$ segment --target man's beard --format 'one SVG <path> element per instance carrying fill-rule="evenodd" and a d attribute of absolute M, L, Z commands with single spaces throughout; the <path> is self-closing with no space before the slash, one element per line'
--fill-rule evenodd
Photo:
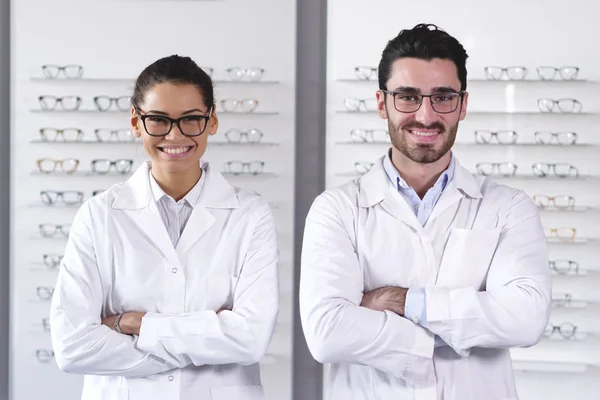
<path fill-rule="evenodd" d="M 426 126 L 414 121 L 408 123 L 403 126 L 394 126 L 388 119 L 388 127 L 392 144 L 398 151 L 411 160 L 418 163 L 433 163 L 439 160 L 453 147 L 455 141 L 458 128 L 458 122 L 447 130 L 441 123 L 436 123 Z M 405 136 L 402 131 L 408 132 L 405 135 L 409 135 L 408 130 L 418 130 L 421 129 L 437 129 L 446 139 L 442 146 L 439 150 L 428 144 L 417 144 L 412 147 L 408 144 Z"/>

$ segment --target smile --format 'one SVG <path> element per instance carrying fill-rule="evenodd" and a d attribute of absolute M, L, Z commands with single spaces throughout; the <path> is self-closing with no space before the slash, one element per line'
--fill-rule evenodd
<path fill-rule="evenodd" d="M 185 146 L 181 147 L 158 147 L 159 150 L 164 153 L 172 155 L 178 155 L 186 153 L 190 151 L 193 147 L 194 146 Z"/>

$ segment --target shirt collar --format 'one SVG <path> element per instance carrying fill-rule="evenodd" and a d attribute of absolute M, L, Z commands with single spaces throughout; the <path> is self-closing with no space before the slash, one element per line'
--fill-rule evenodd
<path fill-rule="evenodd" d="M 384 159 L 383 164 L 385 171 L 390 181 L 397 190 L 408 190 L 410 187 L 402 177 L 391 161 L 391 149 L 390 149 Z M 456 161 L 452 152 L 451 155 L 451 160 L 447 169 L 443 172 L 435 183 L 434 187 L 441 185 L 441 189 L 443 192 L 447 185 L 454 177 Z"/>
<path fill-rule="evenodd" d="M 183 199 L 179 200 L 177 203 L 185 202 L 193 208 L 196 204 L 200 197 L 201 192 L 204 185 L 206 174 L 203 169 L 201 176 L 198 182 L 194 186 L 186 195 Z M 155 179 L 152 174 L 152 170 L 149 169 L 148 173 L 150 184 L 151 192 L 153 197 L 156 202 L 160 201 L 165 196 L 172 199 L 172 197 L 165 193 L 159 185 Z"/>

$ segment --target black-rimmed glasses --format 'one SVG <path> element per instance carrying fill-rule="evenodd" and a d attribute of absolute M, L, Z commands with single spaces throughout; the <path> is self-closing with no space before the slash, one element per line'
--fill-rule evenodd
<path fill-rule="evenodd" d="M 77 110 L 81 106 L 82 98 L 78 96 L 67 96 L 59 97 L 46 95 L 38 96 L 40 106 L 43 111 L 54 111 L 58 106 L 65 111 L 73 111 Z"/>
<path fill-rule="evenodd" d="M 130 101 L 130 97 L 126 96 L 113 97 L 103 95 L 99 96 L 95 96 L 93 99 L 96 107 L 99 111 L 108 111 L 114 104 L 119 111 L 127 111 L 131 105 Z"/>
<path fill-rule="evenodd" d="M 81 141 L 83 134 L 83 130 L 76 128 L 63 128 L 65 129 L 52 128 L 46 127 L 48 128 L 42 128 L 39 130 L 42 141 L 66 141 L 64 142 Z"/>
<path fill-rule="evenodd" d="M 136 108 L 145 130 L 148 135 L 156 137 L 165 136 L 171 132 L 173 125 L 177 126 L 182 135 L 190 137 L 193 137 L 202 135 L 206 129 L 214 107 L 211 107 L 209 111 L 208 115 L 188 115 L 175 119 L 166 116 L 154 114 L 142 114 L 142 109 Z"/>
<path fill-rule="evenodd" d="M 457 92 L 448 91 L 429 94 L 429 95 L 414 93 L 415 92 L 400 91 L 396 92 L 387 90 L 380 90 L 384 93 L 392 96 L 395 109 L 400 112 L 405 113 L 412 113 L 418 111 L 422 104 L 424 98 L 429 98 L 433 110 L 438 113 L 443 114 L 448 114 L 454 112 L 458 107 L 460 100 L 464 93 L 463 91 Z"/>
<path fill-rule="evenodd" d="M 256 143 L 260 142 L 264 134 L 259 130 L 255 128 L 251 129 L 247 131 L 241 131 L 234 128 L 227 131 L 224 135 L 226 139 L 229 143 L 240 143 L 244 138 L 247 143 Z"/>
<path fill-rule="evenodd" d="M 116 160 L 100 159 L 93 159 L 90 164 L 92 173 L 101 174 L 106 174 L 114 167 L 115 171 L 121 174 L 125 174 L 131 171 L 133 164 L 134 160 L 130 159 L 120 159 Z"/>
<path fill-rule="evenodd" d="M 81 204 L 83 202 L 83 198 L 84 194 L 80 191 L 57 191 L 45 190 L 40 192 L 41 202 L 47 205 L 54 205 L 60 201 L 67 205 Z"/>
<path fill-rule="evenodd" d="M 66 65 L 62 66 L 56 65 L 46 64 L 41 67 L 45 78 L 50 79 L 54 79 L 58 78 L 61 73 L 65 79 L 80 79 L 83 74 L 83 67 L 80 65 Z"/>
<path fill-rule="evenodd" d="M 130 142 L 135 141 L 135 137 L 130 129 L 116 129 L 101 128 L 93 130 L 98 141 L 103 142 Z"/>

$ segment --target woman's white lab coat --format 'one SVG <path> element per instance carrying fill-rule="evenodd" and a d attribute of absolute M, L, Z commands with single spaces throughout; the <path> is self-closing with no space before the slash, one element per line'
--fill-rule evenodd
<path fill-rule="evenodd" d="M 230 185 L 220 173 L 205 165 L 206 179 L 199 199 L 175 248 L 170 239 L 152 196 L 146 163 L 128 180 L 87 201 L 78 212 L 72 226 L 53 298 L 50 317 L 52 341 L 58 366 L 66 372 L 85 374 L 82 400 L 163 400 L 167 399 L 196 400 L 202 399 L 221 400 L 241 399 L 262 400 L 263 396 L 258 362 L 267 350 L 275 326 L 278 309 L 278 277 L 276 268 L 278 253 L 275 224 L 266 201 L 252 192 Z M 129 311 L 148 312 L 143 319 L 139 337 L 120 334 L 101 324 L 101 318 Z M 233 308 L 217 314 L 220 308 Z"/>
<path fill-rule="evenodd" d="M 534 345 L 541 338 L 549 318 L 551 291 L 545 236 L 536 207 L 526 194 L 472 174 L 457 164 L 454 178 L 441 196 L 425 226 L 421 225 L 414 213 L 388 180 L 381 159 L 369 172 L 353 182 L 327 191 L 316 199 L 307 217 L 302 254 L 300 294 L 300 309 L 303 327 L 310 351 L 318 361 L 332 364 L 325 383 L 327 399 L 355 400 L 511 400 L 517 398 L 508 348 Z M 389 311 L 379 312 L 359 306 L 364 293 L 383 286 L 426 288 L 427 330 L 417 323 Z M 440 337 L 448 346 L 434 347 L 434 334 Z"/>

